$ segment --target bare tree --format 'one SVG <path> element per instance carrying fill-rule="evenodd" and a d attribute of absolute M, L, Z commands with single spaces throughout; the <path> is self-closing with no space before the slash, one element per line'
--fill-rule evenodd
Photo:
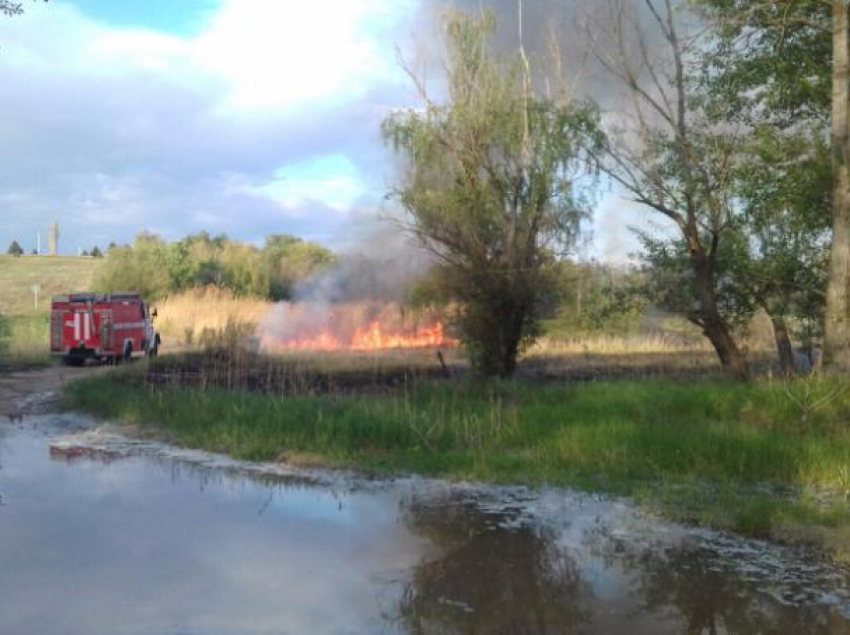
<path fill-rule="evenodd" d="M 639 14 L 632 0 L 606 0 L 603 13 L 588 32 L 596 58 L 621 87 L 626 105 L 624 113 L 607 113 L 609 140 L 600 160 L 603 170 L 628 193 L 631 199 L 657 212 L 674 224 L 687 259 L 687 306 L 682 310 L 687 318 L 700 327 L 713 346 L 723 367 L 734 377 L 745 378 L 748 374 L 745 351 L 736 342 L 718 296 L 718 258 L 723 239 L 734 230 L 733 165 L 739 143 L 733 130 L 716 130 L 702 111 L 688 79 L 688 65 L 696 51 L 699 36 L 687 32 L 672 0 L 642 0 L 646 11 Z"/>

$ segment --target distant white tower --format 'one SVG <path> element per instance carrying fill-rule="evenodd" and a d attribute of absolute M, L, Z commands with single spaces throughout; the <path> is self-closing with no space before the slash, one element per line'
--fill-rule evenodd
<path fill-rule="evenodd" d="M 58 256 L 59 231 L 59 227 L 58 222 L 54 222 L 49 228 L 48 239 L 48 254 L 51 256 Z"/>

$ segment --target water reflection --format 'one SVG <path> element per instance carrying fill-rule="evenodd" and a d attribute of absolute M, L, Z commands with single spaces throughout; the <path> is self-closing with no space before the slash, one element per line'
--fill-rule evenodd
<path fill-rule="evenodd" d="M 665 547 L 629 544 L 598 517 L 582 515 L 558 529 L 528 522 L 519 509 L 509 506 L 499 509 L 463 495 L 452 494 L 440 500 L 411 496 L 402 506 L 405 525 L 440 546 L 440 555 L 417 566 L 406 587 L 397 613 L 406 630 L 413 633 L 680 633 L 699 634 L 730 633 L 849 633 L 848 622 L 837 610 L 817 605 L 790 606 L 767 594 L 761 586 L 735 576 L 721 563 L 724 556 L 692 540 Z M 573 534 L 574 541 L 561 541 L 563 530 Z"/>
<path fill-rule="evenodd" d="M 405 590 L 399 613 L 406 629 L 414 633 L 477 632 L 486 633 L 562 633 L 565 626 L 577 628 L 588 623 L 590 618 L 589 601 L 593 594 L 592 588 L 583 579 L 577 563 L 556 547 L 550 532 L 528 526 L 504 529 L 517 516 L 513 511 L 486 512 L 473 502 L 458 495 L 451 495 L 439 501 L 413 496 L 403 506 L 403 521 L 415 533 L 425 536 L 441 548 L 441 557 L 423 563 L 416 568 Z"/>
<path fill-rule="evenodd" d="M 848 633 L 848 621 L 825 600 L 832 593 L 836 603 L 847 609 L 847 576 L 781 549 L 674 528 L 646 519 L 627 506 L 569 492 L 463 487 L 419 480 L 380 482 L 298 473 L 266 473 L 216 457 L 181 454 L 163 446 L 117 444 L 50 452 L 48 439 L 31 427 L 11 428 L 0 421 L 1 491 L 10 493 L 7 505 L 0 509 L 0 632 L 109 632 L 512 633 Z"/>
<path fill-rule="evenodd" d="M 637 593 L 643 597 L 646 611 L 661 612 L 673 609 L 683 617 L 684 625 L 683 631 L 690 634 L 715 633 L 848 633 L 848 624 L 837 611 L 806 606 L 792 607 L 783 604 L 753 586 L 719 569 L 716 555 L 693 546 L 682 545 L 668 549 L 662 554 L 647 553 L 639 557 L 619 561 L 626 570 L 636 572 L 639 577 Z"/>

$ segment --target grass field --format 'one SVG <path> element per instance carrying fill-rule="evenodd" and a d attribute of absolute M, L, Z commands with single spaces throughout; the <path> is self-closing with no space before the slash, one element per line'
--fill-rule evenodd
<path fill-rule="evenodd" d="M 51 296 L 56 294 L 90 290 L 103 260 L 99 259 L 79 257 L 49 257 L 25 256 L 18 258 L 0 255 L 0 312 L 12 316 L 39 313 L 48 313 Z M 40 286 L 38 308 L 34 302 L 33 285 Z"/>
<path fill-rule="evenodd" d="M 790 384 L 778 381 L 741 384 L 712 381 L 672 383 L 652 380 L 558 384 L 523 382 L 477 383 L 465 380 L 419 382 L 397 391 L 284 397 L 242 391 L 208 390 L 133 385 L 129 374 L 88 379 L 69 387 L 70 406 L 125 423 L 155 423 L 160 433 L 178 443 L 254 460 L 282 460 L 361 468 L 383 472 L 412 472 L 459 479 L 561 485 L 631 496 L 674 517 L 762 536 L 806 538 L 845 554 L 850 553 L 850 513 L 844 496 L 850 491 L 850 402 L 847 385 L 836 380 L 806 379 Z"/>
<path fill-rule="evenodd" d="M 74 257 L 47 257 L 25 256 L 18 258 L 0 255 L 0 312 L 10 318 L 11 332 L 7 348 L 0 353 L 0 366 L 33 366 L 49 362 L 47 317 L 49 313 L 50 299 L 54 294 L 89 290 L 102 263 L 101 259 Z M 38 306 L 32 289 L 35 284 L 39 287 Z"/>

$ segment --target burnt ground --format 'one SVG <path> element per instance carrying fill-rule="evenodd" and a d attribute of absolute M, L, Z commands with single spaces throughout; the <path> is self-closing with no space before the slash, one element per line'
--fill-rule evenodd
<path fill-rule="evenodd" d="M 154 361 L 132 364 L 132 372 L 116 372 L 115 381 L 151 387 L 188 387 L 206 389 L 244 390 L 279 395 L 339 395 L 403 390 L 424 381 L 447 380 L 474 376 L 466 361 L 453 352 L 447 352 L 441 364 L 435 350 L 425 350 L 362 355 L 340 354 L 304 354 L 296 356 L 272 356 L 222 350 L 166 355 Z M 530 382 L 582 382 L 650 378 L 678 381 L 723 378 L 715 357 L 712 353 L 612 354 L 583 353 L 522 360 L 517 375 Z M 54 365 L 32 370 L 0 371 L 0 416 L 16 417 L 47 410 L 58 401 L 65 383 L 97 373 L 108 372 L 109 366 L 70 367 Z M 773 371 L 773 363 L 767 355 L 753 360 L 754 375 L 765 375 Z"/>
<path fill-rule="evenodd" d="M 401 389 L 425 380 L 447 379 L 469 373 L 466 365 L 456 360 L 447 360 L 445 366 L 439 362 L 435 352 L 412 355 L 359 355 L 311 354 L 296 356 L 271 356 L 244 352 L 204 351 L 162 357 L 147 365 L 139 372 L 116 374 L 116 380 L 159 387 L 187 387 L 253 391 L 272 394 L 295 394 L 302 395 L 359 393 Z"/>
<path fill-rule="evenodd" d="M 186 387 L 253 391 L 272 394 L 344 394 L 400 390 L 424 381 L 447 380 L 474 376 L 466 361 L 453 352 L 446 353 L 440 362 L 435 349 L 417 351 L 394 351 L 378 354 L 306 354 L 287 356 L 272 356 L 238 351 L 218 350 L 164 356 L 144 366 L 142 372 L 118 373 L 115 380 L 152 387 Z M 722 372 L 713 353 L 601 354 L 583 353 L 522 360 L 517 375 L 530 382 L 574 382 L 641 379 L 650 378 L 678 381 L 723 378 Z M 753 358 L 753 374 L 759 376 L 773 372 L 772 362 L 768 356 Z"/>

